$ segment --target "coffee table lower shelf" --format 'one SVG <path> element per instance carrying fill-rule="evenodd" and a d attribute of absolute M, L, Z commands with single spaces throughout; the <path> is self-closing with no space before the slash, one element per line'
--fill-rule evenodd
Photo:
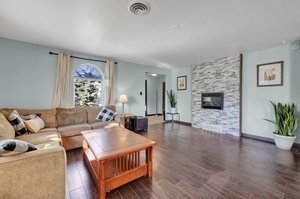
<path fill-rule="evenodd" d="M 98 159 L 94 154 L 92 150 L 84 139 L 83 148 L 83 157 L 88 166 L 94 181 L 97 186 L 99 193 L 99 198 L 104 199 L 106 198 L 106 193 L 125 184 L 143 176 L 152 177 L 152 146 L 130 151 L 119 155 L 105 159 Z M 145 158 L 144 160 L 143 155 Z"/>

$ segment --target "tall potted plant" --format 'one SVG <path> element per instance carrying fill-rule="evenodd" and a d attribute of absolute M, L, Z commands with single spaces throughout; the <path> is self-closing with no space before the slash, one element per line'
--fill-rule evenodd
<path fill-rule="evenodd" d="M 273 134 L 274 140 L 277 147 L 283 149 L 290 150 L 293 144 L 296 137 L 294 133 L 297 128 L 296 108 L 294 103 L 290 104 L 286 104 L 278 103 L 271 102 L 272 106 L 273 106 L 274 112 L 275 120 L 273 120 L 265 119 L 265 120 L 274 124 L 275 124 L 275 131 Z"/>
<path fill-rule="evenodd" d="M 173 92 L 172 88 L 169 93 L 169 91 L 167 91 L 168 98 L 171 106 L 171 113 L 176 113 L 176 106 L 177 102 L 176 99 L 175 92 Z"/>

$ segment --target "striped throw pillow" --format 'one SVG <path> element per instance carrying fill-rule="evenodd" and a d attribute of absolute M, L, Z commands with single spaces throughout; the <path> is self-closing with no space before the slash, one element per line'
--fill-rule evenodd
<path fill-rule="evenodd" d="M 27 133 L 28 130 L 27 129 L 24 123 L 22 118 L 20 116 L 16 110 L 14 110 L 9 116 L 9 120 L 13 127 L 14 127 L 15 131 L 15 136 L 19 136 Z"/>

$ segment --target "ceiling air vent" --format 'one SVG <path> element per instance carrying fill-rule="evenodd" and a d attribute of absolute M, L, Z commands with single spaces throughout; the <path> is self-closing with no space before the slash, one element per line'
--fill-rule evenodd
<path fill-rule="evenodd" d="M 129 2 L 128 6 L 129 12 L 135 15 L 137 15 L 141 16 L 146 15 L 150 12 L 151 8 L 150 4 L 146 1 L 135 1 L 137 0 Z"/>

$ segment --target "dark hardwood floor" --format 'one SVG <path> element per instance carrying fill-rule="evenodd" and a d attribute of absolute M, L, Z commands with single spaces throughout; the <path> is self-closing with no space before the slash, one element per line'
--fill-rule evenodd
<path fill-rule="evenodd" d="M 300 152 L 295 150 L 291 152 L 278 149 L 273 144 L 254 140 L 246 138 L 240 138 L 206 132 L 183 125 L 167 123 L 168 124 L 158 124 L 149 126 L 148 132 L 141 134 L 158 142 L 154 149 L 154 154 L 153 177 L 149 178 L 143 177 L 108 193 L 106 198 L 117 199 L 140 199 L 153 198 L 157 199 L 170 198 L 174 199 L 195 198 L 219 199 L 260 198 L 278 198 L 293 199 L 300 198 Z M 97 190 L 92 180 L 87 167 L 83 161 L 81 150 L 75 150 L 67 152 L 67 180 L 68 184 L 67 199 L 71 198 L 73 199 L 98 198 Z"/>

